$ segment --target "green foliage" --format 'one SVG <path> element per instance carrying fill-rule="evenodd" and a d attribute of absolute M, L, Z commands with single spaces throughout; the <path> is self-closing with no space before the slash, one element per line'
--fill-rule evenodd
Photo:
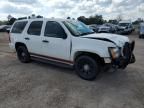
<path fill-rule="evenodd" d="M 107 21 L 103 19 L 102 15 L 94 15 L 96 16 L 91 16 L 88 18 L 84 17 L 86 16 L 81 16 L 77 18 L 78 20 L 88 25 L 91 24 L 102 24 L 106 22 L 107 22 Z"/>
<path fill-rule="evenodd" d="M 143 22 L 144 22 L 143 20 L 139 21 L 137 20 L 132 23 L 135 25 L 137 25 Z"/>
<path fill-rule="evenodd" d="M 8 21 L 0 21 L 0 25 L 7 25 L 8 23 Z"/>
<path fill-rule="evenodd" d="M 116 20 L 109 20 L 108 23 L 117 24 L 118 24 L 118 21 Z"/>
<path fill-rule="evenodd" d="M 8 25 L 12 25 L 16 20 L 16 18 L 11 18 L 8 23 Z"/>
<path fill-rule="evenodd" d="M 15 22 L 16 18 L 12 18 L 8 21 L 0 21 L 0 25 L 11 25 Z"/>

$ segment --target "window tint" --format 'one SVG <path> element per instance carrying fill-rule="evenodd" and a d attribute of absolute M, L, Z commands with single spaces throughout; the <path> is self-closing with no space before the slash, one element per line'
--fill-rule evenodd
<path fill-rule="evenodd" d="M 65 38 L 67 37 L 65 31 L 64 30 L 59 23 L 52 21 L 48 21 L 46 25 L 46 26 L 45 30 L 44 35 L 48 37 L 62 38 L 66 39 Z"/>
<path fill-rule="evenodd" d="M 41 34 L 41 30 L 43 21 L 33 21 L 30 25 L 27 33 L 31 35 L 40 35 Z"/>
<path fill-rule="evenodd" d="M 22 21 L 24 22 L 16 22 L 13 27 L 11 32 L 14 33 L 22 33 L 22 32 L 24 29 L 27 23 L 27 21 Z"/>

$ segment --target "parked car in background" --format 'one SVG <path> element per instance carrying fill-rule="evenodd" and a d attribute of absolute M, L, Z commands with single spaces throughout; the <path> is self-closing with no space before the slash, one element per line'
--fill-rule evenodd
<path fill-rule="evenodd" d="M 11 27 L 11 25 L 1 25 L 0 28 L 0 32 L 9 32 Z"/>
<path fill-rule="evenodd" d="M 101 25 L 98 30 L 98 33 L 110 33 L 111 32 L 111 28 L 109 26 Z"/>
<path fill-rule="evenodd" d="M 106 23 L 102 25 L 93 24 L 89 25 L 88 24 L 89 28 L 90 28 L 97 33 L 117 33 L 118 29 L 118 25 L 115 25 L 110 23 Z"/>
<path fill-rule="evenodd" d="M 113 24 L 109 23 L 106 23 L 102 25 L 110 27 L 110 33 L 116 33 L 117 29 L 117 26 Z"/>
<path fill-rule="evenodd" d="M 131 22 L 132 21 L 120 21 L 118 25 L 119 25 L 119 34 L 128 34 L 132 33 L 133 30 L 134 32 L 134 28 Z"/>
<path fill-rule="evenodd" d="M 9 33 L 12 26 L 11 25 L 7 25 L 6 30 L 7 33 Z"/>
<path fill-rule="evenodd" d="M 97 33 L 98 33 L 99 25 L 95 24 L 90 24 L 92 25 L 88 25 L 90 29 L 91 29 Z"/>
<path fill-rule="evenodd" d="M 0 32 L 5 32 L 7 25 L 1 25 L 0 28 Z"/>
<path fill-rule="evenodd" d="M 141 23 L 139 29 L 139 38 L 144 38 L 144 23 Z"/>

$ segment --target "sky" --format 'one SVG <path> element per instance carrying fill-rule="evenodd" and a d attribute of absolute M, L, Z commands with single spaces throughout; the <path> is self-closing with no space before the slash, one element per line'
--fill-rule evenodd
<path fill-rule="evenodd" d="M 116 19 L 120 14 L 124 20 L 134 20 L 138 18 L 144 18 L 144 0 L 0 0 L 0 5 L 1 3 L 0 10 L 0 20 L 7 20 L 7 17 L 9 14 L 16 18 L 21 17 L 28 16 L 32 14 L 39 15 L 41 15 L 47 18 L 55 17 L 56 18 L 67 18 L 68 16 L 72 18 L 76 18 L 80 16 L 84 16 L 87 17 L 98 14 L 99 15 L 103 15 L 104 19 L 108 20 L 109 19 Z"/>

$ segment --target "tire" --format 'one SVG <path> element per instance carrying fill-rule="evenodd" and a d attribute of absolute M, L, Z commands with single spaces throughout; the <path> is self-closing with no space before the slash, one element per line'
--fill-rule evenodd
<path fill-rule="evenodd" d="M 27 63 L 30 62 L 30 55 L 26 47 L 24 46 L 19 46 L 17 49 L 17 56 L 19 60 L 23 63 Z"/>
<path fill-rule="evenodd" d="M 99 67 L 97 62 L 92 58 L 88 56 L 83 56 L 79 57 L 77 60 L 76 58 L 75 67 L 75 71 L 77 72 L 78 76 L 79 76 L 83 79 L 88 80 L 94 80 L 98 74 L 99 72 Z"/>

